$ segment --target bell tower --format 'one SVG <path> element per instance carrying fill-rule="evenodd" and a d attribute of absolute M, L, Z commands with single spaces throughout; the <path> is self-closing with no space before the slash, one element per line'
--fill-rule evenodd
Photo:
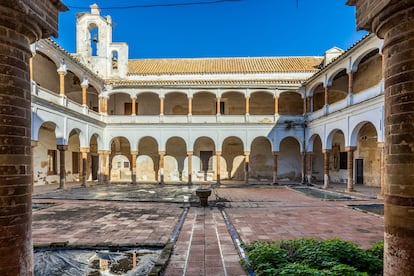
<path fill-rule="evenodd" d="M 80 61 L 98 75 L 103 78 L 116 78 L 126 76 L 128 69 L 128 45 L 125 43 L 112 43 L 112 20 L 109 15 L 105 17 L 100 15 L 100 10 L 97 4 L 90 5 L 91 11 L 77 14 L 76 29 L 76 54 Z"/>

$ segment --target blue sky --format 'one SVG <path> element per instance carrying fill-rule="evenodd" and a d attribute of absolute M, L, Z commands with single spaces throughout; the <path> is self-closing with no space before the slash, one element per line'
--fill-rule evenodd
<path fill-rule="evenodd" d="M 328 49 L 334 46 L 347 49 L 367 33 L 361 31 L 357 32 L 355 25 L 355 7 L 350 7 L 345 5 L 346 0 L 235 0 L 227 2 L 212 4 L 120 9 L 101 9 L 101 15 L 111 15 L 114 24 L 113 35 L 113 42 L 127 42 L 129 46 L 129 58 L 175 58 L 198 57 L 234 57 L 257 56 L 315 56 L 322 55 Z M 59 38 L 55 40 L 69 52 L 75 52 L 75 33 L 76 13 L 84 11 L 90 11 L 89 5 L 96 3 L 102 8 L 141 5 L 168 4 L 181 4 L 195 2 L 211 2 L 215 0 L 97 0 L 93 1 L 63 0 L 68 7 L 84 7 L 84 9 L 72 9 L 59 15 Z"/>

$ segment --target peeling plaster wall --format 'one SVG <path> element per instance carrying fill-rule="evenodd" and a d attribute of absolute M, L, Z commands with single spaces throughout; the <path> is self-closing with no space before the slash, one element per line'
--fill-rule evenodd
<path fill-rule="evenodd" d="M 56 139 L 54 131 L 50 129 L 42 127 L 39 132 L 39 136 L 38 145 L 34 149 L 34 166 L 33 171 L 34 185 L 42 185 L 54 183 L 58 183 L 59 179 L 58 175 L 48 175 L 49 163 L 48 150 L 56 150 L 56 165 L 58 166 L 59 157 L 56 145 Z M 56 172 L 58 172 L 58 168 L 56 168 Z"/>

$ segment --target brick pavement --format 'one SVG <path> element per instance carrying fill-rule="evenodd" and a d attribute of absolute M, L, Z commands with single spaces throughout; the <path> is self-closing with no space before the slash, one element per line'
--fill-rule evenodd
<path fill-rule="evenodd" d="M 286 239 L 303 237 L 328 238 L 337 237 L 356 242 L 365 247 L 383 238 L 383 217 L 351 209 L 345 205 L 361 203 L 382 203 L 382 200 L 348 201 L 324 201 L 306 196 L 301 193 L 284 187 L 270 186 L 248 186 L 241 188 L 230 186 L 221 186 L 214 191 L 217 196 L 211 195 L 210 200 L 220 199 L 217 204 L 225 203 L 225 211 L 243 241 Z M 127 191 L 131 191 L 132 187 L 119 186 L 118 196 L 125 194 L 125 200 L 112 201 L 105 197 L 97 201 L 91 189 L 87 192 L 96 200 L 75 200 L 77 191 L 83 199 L 86 194 L 80 188 L 70 192 L 70 199 L 62 199 L 63 196 L 47 199 L 41 191 L 36 194 L 43 198 L 34 198 L 33 202 L 56 202 L 55 206 L 33 212 L 33 239 L 35 244 L 47 244 L 53 242 L 68 242 L 72 245 L 93 245 L 100 244 L 125 245 L 148 244 L 164 245 L 169 241 L 183 211 L 183 204 L 164 202 L 149 202 L 131 201 Z M 173 249 L 171 257 L 165 271 L 165 275 L 246 275 L 220 210 L 216 207 L 200 208 L 188 205 L 189 210 Z M 102 193 L 102 188 L 98 188 L 95 193 Z M 181 197 L 180 190 L 175 193 Z M 52 194 L 49 189 L 45 194 Z M 182 188 L 177 186 L 178 191 Z"/>

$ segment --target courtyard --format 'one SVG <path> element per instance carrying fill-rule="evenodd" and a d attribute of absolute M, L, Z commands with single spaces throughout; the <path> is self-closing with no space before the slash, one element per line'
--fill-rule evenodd
<path fill-rule="evenodd" d="M 209 207 L 201 208 L 194 191 L 202 185 L 166 185 L 146 184 L 132 185 L 128 184 L 90 185 L 83 187 L 77 184 L 69 184 L 66 190 L 57 189 L 57 185 L 35 187 L 33 195 L 33 242 L 35 248 L 73 249 L 86 248 L 155 248 L 160 250 L 160 255 L 154 263 L 151 274 L 161 272 L 165 275 L 250 275 L 240 264 L 243 254 L 239 243 L 260 240 L 265 241 L 306 237 L 314 237 L 318 239 L 327 239 L 336 237 L 353 242 L 365 247 L 383 238 L 384 224 L 382 216 L 356 208 L 354 206 L 381 206 L 383 200 L 375 198 L 380 189 L 356 185 L 356 192 L 344 194 L 345 184 L 331 185 L 328 191 L 323 191 L 321 199 L 311 195 L 298 184 L 282 185 L 239 184 L 229 183 L 212 186 L 212 194 L 209 198 Z M 327 194 L 336 195 L 335 199 L 323 197 Z M 322 190 L 315 187 L 305 187 L 317 192 Z"/>

